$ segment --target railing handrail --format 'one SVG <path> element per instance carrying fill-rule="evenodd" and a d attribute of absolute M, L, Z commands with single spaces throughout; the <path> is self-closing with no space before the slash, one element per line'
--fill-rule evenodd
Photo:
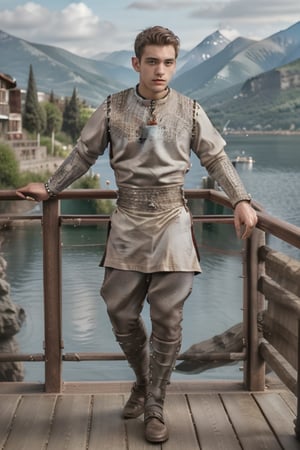
<path fill-rule="evenodd" d="M 264 231 L 273 235 L 293 246 L 300 248 L 300 227 L 292 224 L 284 220 L 275 217 L 266 212 L 259 203 L 254 200 L 252 203 L 257 212 L 258 218 L 257 227 Z M 61 200 L 68 199 L 117 199 L 117 190 L 99 189 L 68 189 L 58 194 L 57 199 Z M 212 201 L 227 207 L 231 209 L 231 204 L 228 198 L 222 192 L 211 189 L 185 189 L 185 195 L 187 199 L 204 199 Z M 0 200 L 21 200 L 16 194 L 15 190 L 0 190 Z M 29 221 L 31 217 L 17 214 L 8 214 L 0 214 L 0 220 L 5 218 L 18 220 L 21 215 L 23 221 L 27 217 Z M 78 214 L 78 217 L 85 217 L 85 215 Z M 37 215 L 31 218 L 38 218 L 41 216 Z M 64 215 L 64 217 L 68 217 L 71 215 Z"/>

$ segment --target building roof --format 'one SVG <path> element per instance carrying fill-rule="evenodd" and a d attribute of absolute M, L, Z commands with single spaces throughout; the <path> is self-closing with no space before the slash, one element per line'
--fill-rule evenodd
<path fill-rule="evenodd" d="M 17 84 L 16 79 L 12 78 L 10 75 L 6 74 L 0 72 L 0 78 L 8 83 L 8 88 L 13 88 L 17 86 Z"/>

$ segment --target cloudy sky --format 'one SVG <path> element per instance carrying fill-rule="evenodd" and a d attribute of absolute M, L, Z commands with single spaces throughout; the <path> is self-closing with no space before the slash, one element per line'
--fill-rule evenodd
<path fill-rule="evenodd" d="M 138 1 L 120 0 L 88 0 L 79 2 L 63 0 L 40 0 L 25 2 L 18 0 L 0 0 L 0 30 L 32 42 L 49 44 L 66 49 L 80 55 L 89 57 L 101 52 L 109 52 L 122 49 L 131 50 L 136 34 L 146 27 L 159 24 L 171 28 L 181 39 L 181 47 L 188 50 L 194 47 L 206 37 L 218 29 L 233 36 L 236 34 L 255 39 L 261 39 L 290 26 L 300 20 L 300 0 L 142 0 Z"/>

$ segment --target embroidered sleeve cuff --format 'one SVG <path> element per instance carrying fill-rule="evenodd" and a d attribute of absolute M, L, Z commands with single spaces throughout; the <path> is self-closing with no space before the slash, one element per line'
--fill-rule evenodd
<path fill-rule="evenodd" d="M 233 206 L 233 209 L 235 209 L 238 204 L 244 201 L 247 201 L 249 204 L 251 201 L 251 196 L 252 195 L 248 194 L 247 197 L 240 199 L 236 202 L 235 203 Z"/>
<path fill-rule="evenodd" d="M 50 198 L 52 198 L 56 197 L 56 194 L 51 190 L 49 186 L 49 182 L 48 181 L 44 183 L 45 188 Z"/>

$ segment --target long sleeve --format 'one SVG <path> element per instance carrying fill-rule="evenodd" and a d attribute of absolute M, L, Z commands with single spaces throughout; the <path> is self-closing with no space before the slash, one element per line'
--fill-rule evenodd
<path fill-rule="evenodd" d="M 64 161 L 48 181 L 48 185 L 51 191 L 55 194 L 57 194 L 66 188 L 70 185 L 76 180 L 86 173 L 91 165 L 88 161 L 83 159 L 80 154 L 78 148 L 78 143 L 74 148 L 70 154 Z"/>
<path fill-rule="evenodd" d="M 195 111 L 194 132 L 194 136 L 192 142 L 192 149 L 200 159 L 201 163 L 206 169 L 210 176 L 216 180 L 230 199 L 233 207 L 239 202 L 243 200 L 250 201 L 251 197 L 247 192 L 237 172 L 228 157 L 224 149 L 226 142 L 213 125 L 204 111 L 198 103 Z"/>
<path fill-rule="evenodd" d="M 238 203 L 243 200 L 250 201 L 251 197 L 247 192 L 237 172 L 229 159 L 227 154 L 222 152 L 222 155 L 210 163 L 206 168 L 210 176 L 217 181 L 229 198 L 233 207 Z"/>
<path fill-rule="evenodd" d="M 55 194 L 59 193 L 70 185 L 76 180 L 87 172 L 90 167 L 94 164 L 99 156 L 103 154 L 108 144 L 107 133 L 107 118 L 106 109 L 107 107 L 106 102 L 99 106 L 85 125 L 75 146 L 70 154 L 52 176 L 48 181 L 48 185 L 51 191 Z"/>

